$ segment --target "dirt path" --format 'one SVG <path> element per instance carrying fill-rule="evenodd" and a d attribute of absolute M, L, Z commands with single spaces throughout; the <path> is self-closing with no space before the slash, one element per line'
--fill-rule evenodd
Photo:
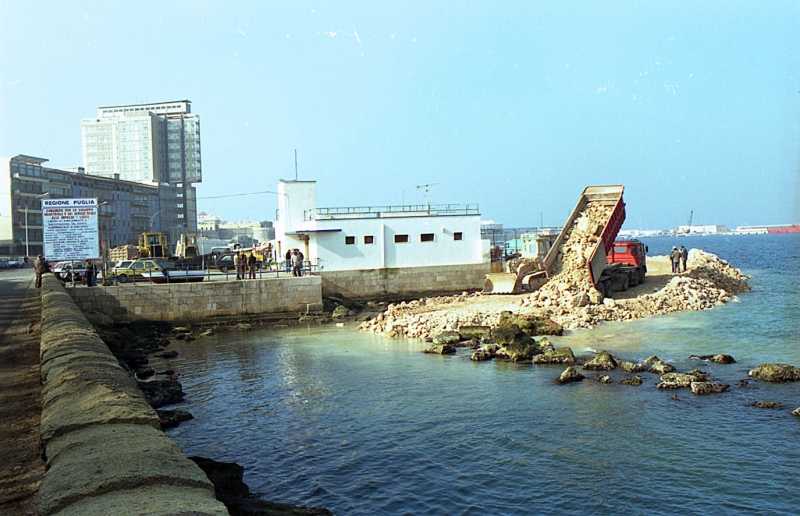
<path fill-rule="evenodd" d="M 635 298 L 641 295 L 652 293 L 660 290 L 666 286 L 675 275 L 671 271 L 671 263 L 668 256 L 647 256 L 647 272 L 645 282 L 625 292 L 613 292 L 612 299 L 630 299 Z"/>
<path fill-rule="evenodd" d="M 40 308 L 37 290 L 33 286 L 32 269 L 17 271 L 2 271 L 0 278 L 0 444 L 0 514 L 27 515 L 37 515 L 36 495 L 45 469 L 41 458 L 39 431 L 41 412 L 41 390 L 39 360 L 40 324 Z"/>

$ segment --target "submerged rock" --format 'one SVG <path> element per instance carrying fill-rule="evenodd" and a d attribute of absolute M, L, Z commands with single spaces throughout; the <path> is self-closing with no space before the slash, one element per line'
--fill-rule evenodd
<path fill-rule="evenodd" d="M 694 382 L 704 382 L 708 380 L 708 374 L 703 372 L 695 370 L 687 373 L 677 373 L 673 372 L 662 375 L 660 379 L 661 381 L 656 386 L 658 389 L 664 389 L 691 388 L 691 384 Z"/>
<path fill-rule="evenodd" d="M 193 415 L 189 412 L 184 410 L 160 410 L 156 410 L 160 420 L 162 430 L 173 428 L 179 425 L 180 422 L 187 421 L 193 419 Z"/>
<path fill-rule="evenodd" d="M 610 384 L 613 383 L 613 379 L 609 376 L 608 375 L 598 374 L 596 378 L 596 380 L 600 383 L 606 384 Z"/>
<path fill-rule="evenodd" d="M 433 344 L 445 345 L 449 345 L 454 346 L 462 340 L 462 337 L 459 332 L 451 331 L 444 331 L 433 337 Z"/>
<path fill-rule="evenodd" d="M 629 373 L 638 373 L 647 371 L 648 367 L 644 364 L 625 361 L 618 361 L 617 363 L 619 368 L 623 371 Z"/>
<path fill-rule="evenodd" d="M 534 356 L 531 363 L 538 364 L 560 364 L 575 365 L 575 357 L 570 347 L 564 347 L 553 351 L 546 352 L 542 354 Z"/>
<path fill-rule="evenodd" d="M 448 354 L 452 354 L 456 353 L 456 349 L 454 346 L 447 344 L 435 344 L 430 347 L 423 350 L 423 353 L 432 354 L 438 354 L 443 355 Z"/>
<path fill-rule="evenodd" d="M 713 355 L 692 355 L 688 358 L 693 359 L 697 359 L 711 362 L 721 364 L 731 364 L 736 363 L 735 359 L 731 356 L 726 354 L 717 354 Z"/>
<path fill-rule="evenodd" d="M 727 384 L 708 382 L 691 382 L 691 389 L 693 394 L 704 395 L 704 394 L 719 393 L 726 391 L 730 386 Z"/>
<path fill-rule="evenodd" d="M 775 409 L 781 408 L 781 404 L 780 402 L 770 401 L 758 401 L 752 405 L 758 408 Z"/>
<path fill-rule="evenodd" d="M 596 357 L 592 359 L 583 366 L 583 370 L 595 370 L 606 371 L 615 369 L 617 367 L 617 363 L 614 359 L 611 354 L 604 350 L 599 353 Z"/>
<path fill-rule="evenodd" d="M 791 382 L 800 380 L 800 371 L 795 367 L 788 364 L 779 364 L 771 363 L 769 364 L 763 364 L 748 372 L 748 376 L 756 378 L 763 381 L 772 382 Z"/>
<path fill-rule="evenodd" d="M 183 402 L 185 394 L 182 390 L 182 386 L 180 381 L 168 379 L 164 380 L 138 381 L 138 385 L 143 392 L 148 403 L 154 408 L 159 408 L 168 405 Z"/>
<path fill-rule="evenodd" d="M 654 362 L 653 362 L 649 370 L 649 372 L 660 375 L 673 372 L 675 371 L 675 367 L 658 359 Z"/>
<path fill-rule="evenodd" d="M 621 385 L 640 386 L 643 382 L 643 378 L 639 375 L 634 375 L 634 376 L 627 378 L 623 379 L 620 383 Z"/>
<path fill-rule="evenodd" d="M 581 373 L 577 371 L 574 367 L 570 366 L 562 373 L 557 381 L 558 384 L 563 384 L 581 381 L 585 378 Z"/>

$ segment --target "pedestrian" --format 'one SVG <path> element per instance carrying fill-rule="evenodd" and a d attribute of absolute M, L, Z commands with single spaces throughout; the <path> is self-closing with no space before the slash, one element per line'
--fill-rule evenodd
<path fill-rule="evenodd" d="M 293 274 L 293 276 L 298 277 L 302 276 L 302 258 L 298 250 L 299 249 L 293 249 L 291 256 L 291 263 Z"/>
<path fill-rule="evenodd" d="M 676 248 L 678 247 L 673 246 L 672 252 L 669 254 L 672 267 L 672 273 L 676 273 L 680 272 L 680 268 L 681 252 Z"/>
<path fill-rule="evenodd" d="M 241 277 L 240 270 L 241 266 L 240 265 L 240 253 L 236 252 L 233 257 L 234 267 L 236 271 L 236 279 L 238 280 L 242 279 Z"/>
<path fill-rule="evenodd" d="M 254 252 L 251 253 L 248 259 L 249 279 L 256 279 L 256 275 L 257 259 Z"/>
<path fill-rule="evenodd" d="M 42 254 L 39 254 L 36 259 L 34 264 L 35 274 L 35 286 L 37 289 L 41 288 L 42 282 L 42 274 L 48 271 L 49 267 L 47 263 Z"/>
<path fill-rule="evenodd" d="M 91 287 L 95 286 L 96 273 L 96 269 L 94 263 L 91 259 L 86 259 L 85 261 L 84 283 L 87 287 Z"/>
<path fill-rule="evenodd" d="M 244 251 L 240 251 L 239 264 L 239 273 L 242 280 L 246 279 L 247 263 L 247 257 Z"/>
<path fill-rule="evenodd" d="M 681 254 L 681 256 L 680 260 L 682 272 L 686 272 L 686 267 L 688 256 L 688 250 L 682 245 L 679 250 Z"/>

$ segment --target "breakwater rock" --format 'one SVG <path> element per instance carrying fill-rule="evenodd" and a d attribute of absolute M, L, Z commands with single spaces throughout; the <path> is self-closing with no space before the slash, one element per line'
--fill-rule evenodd
<path fill-rule="evenodd" d="M 385 311 L 360 325 L 359 329 L 392 337 L 430 338 L 444 331 L 457 331 L 464 326 L 481 326 L 493 328 L 501 326 L 501 317 L 546 321 L 542 327 L 572 329 L 589 328 L 604 321 L 622 321 L 686 310 L 707 310 L 733 300 L 737 294 L 750 290 L 747 276 L 717 256 L 697 249 L 691 249 L 687 263 L 687 272 L 672 276 L 661 290 L 648 292 L 629 299 L 603 299 L 595 289 L 586 283 L 585 270 L 570 262 L 562 264 L 562 270 L 538 291 L 529 294 L 511 295 L 484 295 L 480 293 L 465 293 L 455 296 L 434 297 L 389 305 Z"/>

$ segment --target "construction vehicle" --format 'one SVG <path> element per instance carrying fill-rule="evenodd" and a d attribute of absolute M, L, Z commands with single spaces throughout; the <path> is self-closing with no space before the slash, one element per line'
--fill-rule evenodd
<path fill-rule="evenodd" d="M 623 198 L 624 185 L 594 186 L 586 187 L 563 228 L 540 263 L 518 265 L 517 270 L 505 272 L 502 276 L 488 273 L 484 293 L 518 293 L 524 290 L 536 290 L 557 273 L 556 269 L 562 261 L 565 246 L 573 231 L 573 227 L 586 210 L 597 205 L 608 208 L 608 217 L 594 230 L 598 239 L 586 257 L 585 264 L 591 282 L 604 297 L 609 297 L 615 290 L 625 290 L 644 281 L 646 272 L 646 246 L 636 240 L 615 242 L 626 216 Z"/>
<path fill-rule="evenodd" d="M 146 232 L 139 235 L 138 256 L 140 258 L 151 258 L 155 257 L 168 258 L 170 255 L 168 245 L 168 239 L 166 233 L 156 232 Z"/>
<path fill-rule="evenodd" d="M 186 261 L 196 261 L 200 255 L 198 246 L 197 235 L 195 234 L 181 234 L 177 243 L 176 246 L 175 256 L 181 260 Z"/>
<path fill-rule="evenodd" d="M 520 242 L 520 257 L 506 262 L 504 268 L 504 272 L 496 272 L 487 274 L 484 289 L 484 293 L 520 293 L 524 288 L 528 290 L 536 290 L 543 282 L 541 277 L 537 277 L 533 284 L 531 276 L 535 273 L 544 270 L 543 264 L 545 257 L 550 250 L 557 235 L 533 233 L 526 233 L 521 235 Z M 527 279 L 527 283 L 523 287 L 523 282 Z"/>

